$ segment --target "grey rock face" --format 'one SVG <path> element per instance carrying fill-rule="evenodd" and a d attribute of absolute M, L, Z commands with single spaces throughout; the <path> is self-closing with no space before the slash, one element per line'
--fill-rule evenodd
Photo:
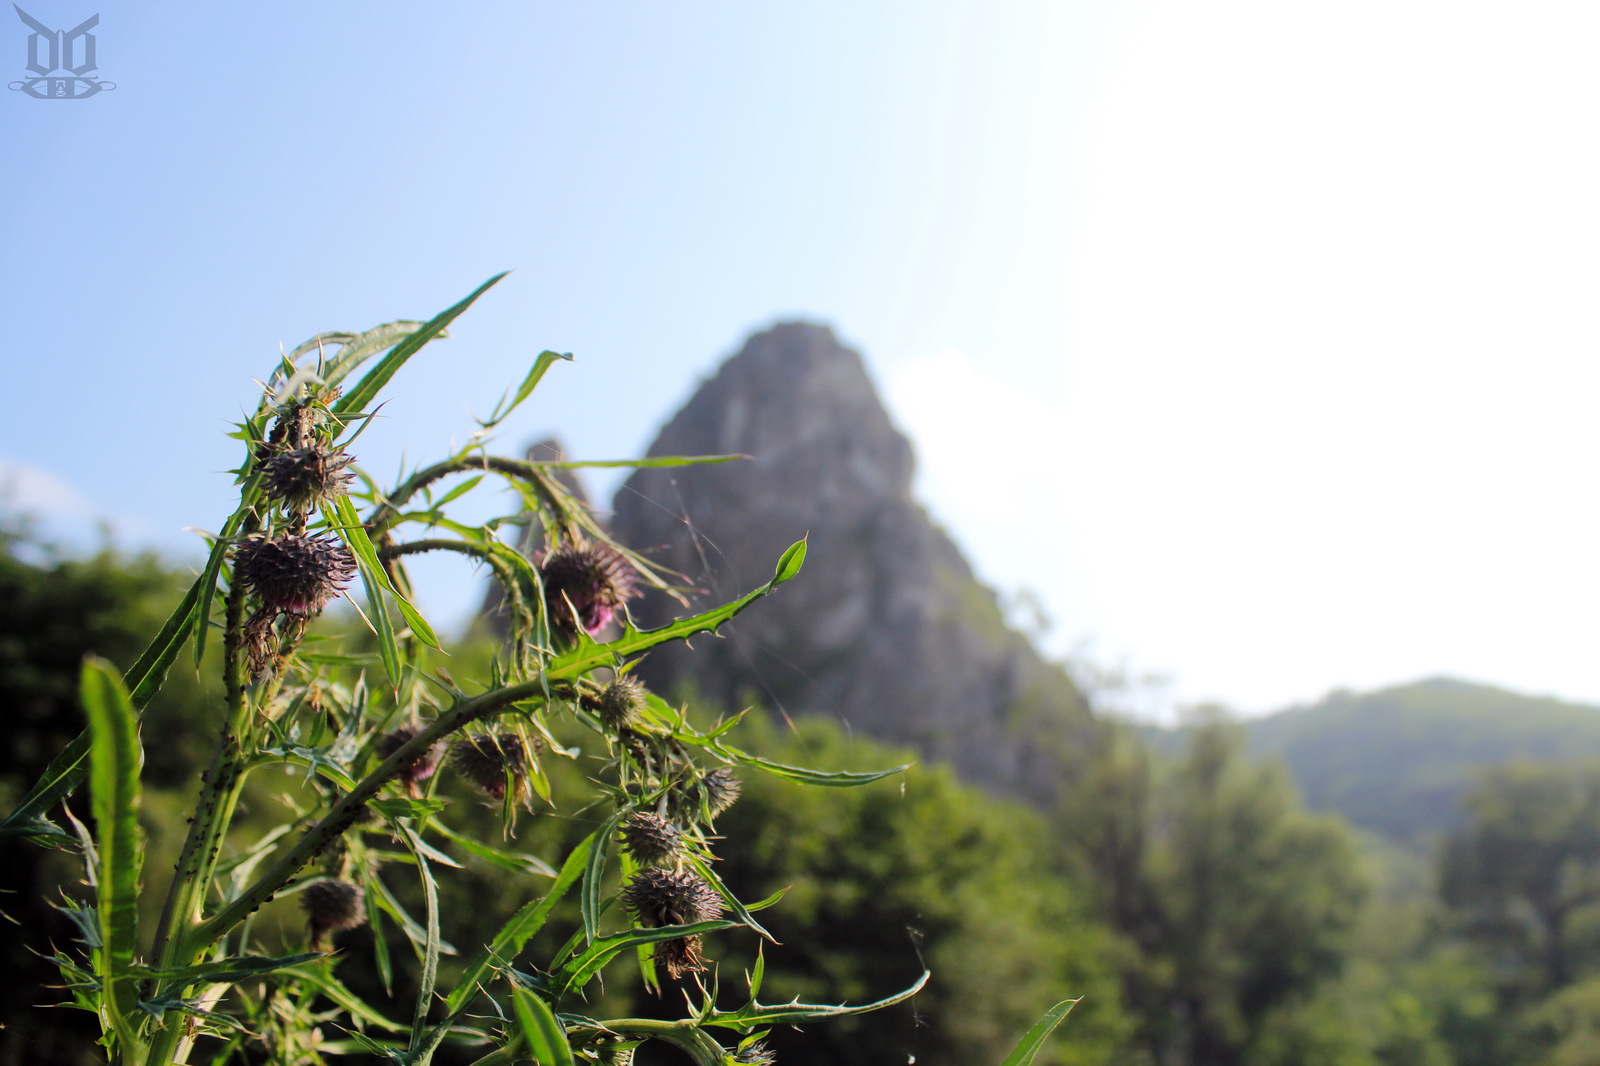
<path fill-rule="evenodd" d="M 977 582 L 964 558 L 910 495 L 914 456 L 907 440 L 891 425 L 857 353 L 842 347 L 826 327 L 790 322 L 753 336 L 662 430 L 649 455 L 747 454 L 751 459 L 718 465 L 638 470 L 618 492 L 611 531 L 620 542 L 687 576 L 699 590 L 698 610 L 725 601 L 768 581 L 784 548 L 808 535 L 808 559 L 801 575 L 712 636 L 652 651 L 639 673 L 656 690 L 670 695 L 689 685 L 703 698 L 732 711 L 754 699 L 792 714 L 830 714 L 870 737 L 916 747 L 926 758 L 951 762 L 965 779 L 1020 798 L 1046 802 L 1087 711 L 1068 677 L 1005 625 L 994 595 Z M 638 603 L 633 615 L 644 625 L 659 625 L 683 610 L 662 595 Z"/>

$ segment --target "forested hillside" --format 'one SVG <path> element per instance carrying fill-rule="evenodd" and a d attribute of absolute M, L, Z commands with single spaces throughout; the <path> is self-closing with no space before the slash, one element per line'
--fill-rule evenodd
<path fill-rule="evenodd" d="M 1356 825 L 1410 843 L 1424 843 L 1461 826 L 1467 816 L 1460 800 L 1486 768 L 1517 760 L 1569 759 L 1600 755 L 1600 709 L 1446 678 L 1437 678 L 1369 693 L 1337 692 L 1312 705 L 1290 709 L 1247 724 L 1252 751 L 1283 760 L 1309 807 L 1338 813 Z"/>

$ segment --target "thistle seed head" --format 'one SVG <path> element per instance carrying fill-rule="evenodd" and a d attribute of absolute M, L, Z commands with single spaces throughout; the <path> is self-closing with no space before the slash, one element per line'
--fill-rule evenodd
<path fill-rule="evenodd" d="M 604 629 L 616 616 L 623 603 L 635 595 L 636 572 L 622 555 L 605 544 L 584 545 L 572 544 L 548 552 L 539 568 L 551 628 L 570 637 L 580 630 L 592 636 Z"/>
<path fill-rule="evenodd" d="M 507 778 L 512 781 L 515 796 L 520 798 L 526 791 L 530 755 L 522 737 L 513 731 L 496 734 L 482 734 L 459 738 L 451 745 L 451 762 L 455 769 L 481 791 L 494 799 L 504 799 L 507 793 Z"/>
<path fill-rule="evenodd" d="M 418 793 L 418 785 L 435 774 L 444 752 L 443 742 L 436 742 L 421 753 L 402 765 L 397 779 L 408 794 L 414 796 Z M 375 748 L 379 759 L 386 759 L 418 735 L 419 729 L 413 726 L 403 726 L 379 738 Z"/>
<path fill-rule="evenodd" d="M 363 890 L 357 885 L 341 880 L 322 880 L 307 886 L 302 893 L 302 906 L 308 915 L 311 945 L 314 950 L 325 950 L 325 938 L 328 933 L 356 928 L 365 923 L 366 919 L 363 903 Z"/>
<path fill-rule="evenodd" d="M 353 475 L 347 470 L 354 458 L 343 451 L 336 451 L 319 444 L 284 451 L 267 459 L 263 465 L 264 491 L 269 498 L 281 502 L 294 511 L 302 513 L 345 495 Z"/>
<path fill-rule="evenodd" d="M 690 872 L 654 868 L 639 871 L 621 893 L 622 901 L 645 927 L 691 924 L 720 918 L 724 910 L 723 899 L 702 877 Z"/>
<path fill-rule="evenodd" d="M 653 867 L 661 866 L 673 859 L 681 852 L 683 845 L 682 834 L 674 824 L 666 819 L 653 814 L 636 812 L 622 823 L 621 832 L 624 839 L 624 846 L 632 857 L 642 865 Z"/>
<path fill-rule="evenodd" d="M 234 574 L 242 588 L 259 596 L 263 606 L 273 611 L 304 618 L 319 614 L 330 600 L 338 595 L 354 576 L 356 563 L 349 550 L 333 534 L 268 536 L 253 533 L 234 548 Z"/>

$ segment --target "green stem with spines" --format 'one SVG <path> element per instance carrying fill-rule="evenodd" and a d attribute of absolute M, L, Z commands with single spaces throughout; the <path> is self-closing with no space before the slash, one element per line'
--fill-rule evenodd
<path fill-rule="evenodd" d="M 243 777 L 243 752 L 241 735 L 248 724 L 248 708 L 240 661 L 243 655 L 243 591 L 236 586 L 230 588 L 225 607 L 224 656 L 225 720 L 209 767 L 204 774 L 195 812 L 176 867 L 176 873 L 166 899 L 150 953 L 158 970 L 186 965 L 194 960 L 184 955 L 189 929 L 200 915 L 221 846 L 238 799 Z M 181 1026 L 168 1021 L 155 1031 L 146 1061 L 153 1066 L 166 1066 L 181 1036 Z"/>

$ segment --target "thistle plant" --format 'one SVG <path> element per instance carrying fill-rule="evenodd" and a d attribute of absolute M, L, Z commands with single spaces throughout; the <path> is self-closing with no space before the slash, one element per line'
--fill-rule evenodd
<path fill-rule="evenodd" d="M 214 537 L 205 567 L 160 632 L 124 676 L 102 660 L 85 663 L 80 687 L 89 725 L 0 826 L 0 835 L 79 853 L 91 896 L 62 902 L 83 938 L 55 954 L 71 1004 L 97 1014 L 109 1057 L 122 1064 L 319 1062 L 328 1053 L 374 1053 L 408 1066 L 425 1066 L 442 1045 L 463 1045 L 479 1064 L 617 1062 L 647 1039 L 673 1043 L 701 1065 L 774 1061 L 764 1039 L 772 1028 L 878 1009 L 911 997 L 927 979 L 868 1005 L 761 1003 L 762 955 L 729 1006 L 707 948 L 737 938 L 771 941 L 755 915 L 778 898 L 744 903 L 716 874 L 714 849 L 739 846 L 711 834 L 712 820 L 739 796 L 738 773 L 767 773 L 818 786 L 855 787 L 905 769 L 849 774 L 774 764 L 733 745 L 730 721 L 705 731 L 628 672 L 648 649 L 716 629 L 799 574 L 807 549 L 802 540 L 781 554 L 771 580 L 729 603 L 644 631 L 628 617 L 628 602 L 646 586 L 673 593 L 681 579 L 614 541 L 557 476 L 567 467 L 722 462 L 736 457 L 654 458 L 636 464 L 526 461 L 491 454 L 491 433 L 565 356 L 545 351 L 462 449 L 387 486 L 362 469 L 357 441 L 389 380 L 500 277 L 431 320 L 316 336 L 279 360 L 256 410 L 239 425 L 238 505 Z M 155 925 L 139 921 L 140 882 L 166 874 L 142 869 L 139 715 L 188 646 L 197 670 L 216 641 L 225 701 L 216 710 L 217 740 Z M 554 810 L 553 760 L 581 760 L 591 793 L 562 815 L 594 826 L 577 845 L 537 863 L 549 876 L 526 874 L 526 898 L 446 981 L 438 963 L 450 940 L 437 890 L 463 853 L 526 869 L 503 843 L 518 810 Z M 456 680 L 431 626 L 411 602 L 406 559 L 443 550 L 483 566 L 503 588 L 508 634 L 485 678 Z M 395 905 L 377 866 L 398 857 L 415 876 L 426 914 L 397 921 L 414 950 L 417 994 L 410 1019 L 393 1020 L 341 982 L 342 936 Z M 668 979 L 686 990 L 682 1019 L 590 1018 L 588 997 L 605 975 L 660 991 Z M 240 837 L 240 799 L 249 780 L 276 770 L 305 783 L 283 823 L 251 840 Z M 440 780 L 457 774 L 502 811 L 501 839 L 466 836 Z M 292 895 L 304 914 L 304 950 L 285 953 L 253 917 L 265 904 Z M 451 519 L 455 503 L 487 482 L 515 489 L 516 512 L 477 526 Z M 344 641 L 313 630 L 316 619 L 335 602 L 350 602 L 366 627 Z M 532 521 L 543 546 L 530 559 L 502 534 Z M 92 818 L 87 826 L 58 808 L 85 784 Z M 560 948 L 533 958 L 535 934 L 566 921 Z"/>

